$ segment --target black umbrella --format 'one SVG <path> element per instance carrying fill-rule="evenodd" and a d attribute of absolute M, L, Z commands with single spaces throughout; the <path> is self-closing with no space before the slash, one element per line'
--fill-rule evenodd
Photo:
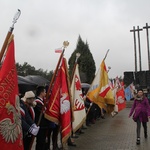
<path fill-rule="evenodd" d="M 30 80 L 25 78 L 26 77 L 20 76 L 18 76 L 18 84 L 29 85 L 36 85 L 37 87 L 37 84 Z"/>
<path fill-rule="evenodd" d="M 37 75 L 29 75 L 24 78 L 27 79 L 35 83 L 39 86 L 44 86 L 49 85 L 50 81 L 41 76 Z"/>
<path fill-rule="evenodd" d="M 31 91 L 29 90 L 34 91 L 35 91 L 35 90 L 38 85 L 35 83 L 29 80 L 22 76 L 18 76 L 18 81 L 19 93 L 23 95 L 25 95 L 23 94 L 27 91 Z"/>

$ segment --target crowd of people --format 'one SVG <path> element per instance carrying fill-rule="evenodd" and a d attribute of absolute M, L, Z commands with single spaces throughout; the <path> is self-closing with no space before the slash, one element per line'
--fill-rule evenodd
<path fill-rule="evenodd" d="M 35 137 L 36 137 L 35 148 L 37 150 L 50 150 L 50 145 L 52 145 L 53 149 L 54 150 L 58 150 L 63 149 L 63 145 L 58 145 L 58 140 L 61 142 L 60 126 L 57 124 L 48 120 L 44 117 L 44 113 L 46 109 L 44 104 L 44 100 L 46 96 L 46 89 L 44 86 L 41 86 L 37 87 L 36 92 L 30 91 L 25 92 L 24 96 L 20 98 L 20 106 L 22 123 L 23 137 L 24 146 L 24 150 L 29 150 L 33 144 L 34 138 Z M 136 144 L 140 145 L 141 125 L 142 123 L 144 130 L 144 137 L 147 138 L 147 125 L 148 119 L 150 116 L 150 108 L 148 99 L 144 94 L 143 90 L 139 89 L 134 99 L 134 102 L 131 109 L 129 116 L 130 118 L 133 114 L 133 120 L 136 122 L 137 126 L 136 130 L 137 136 Z M 93 124 L 95 124 L 96 120 L 100 118 L 105 120 L 105 110 L 100 108 L 97 104 L 93 103 L 85 96 L 84 95 L 85 106 L 86 116 L 86 120 L 82 127 L 78 129 L 74 134 L 73 131 L 71 135 L 68 139 L 67 144 L 69 146 L 76 146 L 74 139 L 79 137 L 79 135 L 84 133 L 83 131 Z M 84 92 L 83 90 L 83 94 L 86 95 Z"/>
<path fill-rule="evenodd" d="M 20 106 L 22 123 L 23 137 L 24 146 L 24 150 L 28 150 L 32 147 L 34 139 L 35 137 L 35 149 L 38 150 L 50 150 L 50 147 L 52 144 L 53 150 L 56 150 L 63 149 L 63 145 L 58 145 L 58 139 L 61 143 L 61 136 L 58 136 L 60 132 L 60 126 L 48 120 L 44 117 L 44 113 L 46 108 L 44 106 L 44 102 L 46 95 L 46 88 L 43 86 L 38 86 L 35 92 L 31 91 L 26 91 L 24 95 L 25 96 L 20 96 Z M 100 109 L 96 104 L 90 102 L 86 97 L 85 99 L 85 110 L 87 114 L 85 123 L 84 123 L 80 129 L 78 129 L 74 134 L 73 131 L 71 135 L 68 139 L 67 144 L 69 146 L 76 146 L 75 141 L 74 143 L 74 138 L 78 138 L 80 134 L 83 134 L 85 129 L 93 124 L 95 124 L 95 121 L 99 118 L 105 119 L 104 115 L 105 111 Z"/>

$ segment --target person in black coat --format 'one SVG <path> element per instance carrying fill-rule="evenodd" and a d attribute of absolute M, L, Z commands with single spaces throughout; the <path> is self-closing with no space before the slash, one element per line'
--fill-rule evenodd
<path fill-rule="evenodd" d="M 37 135 L 36 144 L 36 150 L 47 150 L 47 146 L 46 145 L 47 141 L 47 137 L 46 139 L 48 132 L 47 134 L 49 126 L 49 121 L 46 119 L 44 117 L 45 110 L 43 109 L 44 107 L 44 99 L 46 95 L 46 90 L 44 86 L 39 86 L 38 88 L 37 86 L 36 94 L 37 96 L 35 100 L 36 104 L 35 108 L 34 106 L 35 116 L 35 122 L 37 125 L 38 123 L 40 127 L 40 129 Z M 41 119 L 39 124 L 39 119 L 39 118 L 41 114 L 42 114 Z"/>
<path fill-rule="evenodd" d="M 28 150 L 29 148 L 29 142 L 28 144 L 27 139 L 29 135 L 33 135 L 36 136 L 39 130 L 39 126 L 38 128 L 30 116 L 27 109 L 25 104 L 23 100 L 20 100 L 20 108 L 21 116 L 22 126 L 23 138 L 24 146 L 24 150 Z"/>

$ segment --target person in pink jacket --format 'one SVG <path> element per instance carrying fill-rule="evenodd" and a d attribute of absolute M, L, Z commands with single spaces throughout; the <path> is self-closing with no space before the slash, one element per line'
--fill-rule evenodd
<path fill-rule="evenodd" d="M 150 108 L 148 100 L 144 95 L 142 88 L 141 90 L 140 88 L 137 92 L 137 96 L 135 97 L 134 102 L 130 111 L 129 117 L 131 117 L 133 114 L 133 119 L 137 124 L 137 130 L 136 128 L 137 136 L 137 140 L 136 142 L 139 146 L 140 142 L 140 135 L 141 123 L 142 123 L 144 130 L 144 137 L 147 138 L 147 125 L 148 119 L 150 116 Z"/>

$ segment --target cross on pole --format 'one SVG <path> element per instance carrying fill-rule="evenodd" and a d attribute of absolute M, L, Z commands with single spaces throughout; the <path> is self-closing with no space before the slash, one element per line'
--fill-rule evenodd
<path fill-rule="evenodd" d="M 138 25 L 136 30 L 138 33 L 138 39 L 139 53 L 139 67 L 140 71 L 142 71 L 142 67 L 141 58 L 141 52 L 140 39 L 140 31 L 144 30 L 143 29 L 139 29 L 139 27 Z"/>
<path fill-rule="evenodd" d="M 130 30 L 130 32 L 133 32 L 134 42 L 134 49 L 135 63 L 135 72 L 137 72 L 137 58 L 136 45 L 136 38 L 135 33 L 136 29 L 135 31 L 135 26 L 133 26 L 133 30 Z"/>
<path fill-rule="evenodd" d="M 150 27 L 150 25 L 149 27 L 147 22 L 145 27 L 142 28 L 145 29 L 146 29 L 147 40 L 147 44 L 148 58 L 148 65 L 150 71 L 150 58 L 149 45 L 149 34 L 148 30 Z"/>

